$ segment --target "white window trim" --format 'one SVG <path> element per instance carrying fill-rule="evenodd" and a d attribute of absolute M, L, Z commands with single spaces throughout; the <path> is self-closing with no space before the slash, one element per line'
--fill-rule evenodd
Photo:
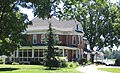
<path fill-rule="evenodd" d="M 76 43 L 76 35 L 73 35 L 72 38 L 72 45 L 75 45 Z M 75 44 L 74 41 L 74 37 L 75 39 Z"/>
<path fill-rule="evenodd" d="M 82 43 L 81 42 L 81 36 L 78 36 L 78 44 Z"/>
<path fill-rule="evenodd" d="M 41 34 L 41 44 L 46 44 L 44 43 L 45 35 L 46 34 Z"/>
<path fill-rule="evenodd" d="M 37 44 L 37 36 L 35 33 L 33 36 L 33 44 Z M 34 42 L 34 38 L 36 41 L 36 42 Z"/>

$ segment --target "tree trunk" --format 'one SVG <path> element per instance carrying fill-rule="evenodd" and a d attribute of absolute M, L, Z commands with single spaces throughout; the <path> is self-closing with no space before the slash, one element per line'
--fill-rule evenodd
<path fill-rule="evenodd" d="M 49 70 L 51 70 L 52 69 L 50 65 Z"/>

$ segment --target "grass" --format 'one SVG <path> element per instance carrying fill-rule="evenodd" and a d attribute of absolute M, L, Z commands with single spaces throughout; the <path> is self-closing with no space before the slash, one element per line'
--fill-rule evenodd
<path fill-rule="evenodd" d="M 47 70 L 47 68 L 43 66 L 39 65 L 0 65 L 0 73 L 82 73 L 78 71 L 77 72 L 75 68 L 68 68 L 70 67 L 66 68 L 59 68 L 55 70 Z"/>
<path fill-rule="evenodd" d="M 107 71 L 107 72 L 116 73 L 120 73 L 120 68 L 98 68 L 98 70 Z"/>

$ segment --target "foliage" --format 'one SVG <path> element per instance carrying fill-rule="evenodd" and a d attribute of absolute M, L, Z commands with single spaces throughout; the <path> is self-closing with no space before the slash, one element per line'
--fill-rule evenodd
<path fill-rule="evenodd" d="M 79 65 L 79 63 L 77 62 L 68 62 L 68 67 L 78 67 Z"/>
<path fill-rule="evenodd" d="M 115 65 L 118 66 L 120 66 L 120 59 L 116 59 L 115 61 Z"/>
<path fill-rule="evenodd" d="M 0 63 L 4 62 L 3 61 L 2 57 L 1 59 L 0 57 Z"/>
<path fill-rule="evenodd" d="M 60 9 L 59 10 L 59 14 L 56 16 L 59 17 L 61 19 L 74 19 L 78 21 L 82 24 L 84 33 L 84 35 L 87 39 L 89 42 L 90 48 L 93 52 L 93 48 L 96 47 L 98 47 L 97 51 L 98 50 L 99 50 L 104 47 L 113 47 L 114 44 L 118 46 L 120 42 L 119 40 L 120 38 L 118 37 L 120 37 L 119 33 L 120 31 L 118 27 L 119 27 L 120 22 L 118 21 L 120 18 L 120 14 L 119 16 L 120 11 L 119 6 L 116 5 L 106 1 L 106 0 L 99 1 L 97 0 L 90 1 L 88 0 L 84 0 L 80 1 L 76 0 L 62 0 L 62 1 L 64 4 L 62 8 Z M 94 55 L 91 55 L 91 61 L 93 62 Z M 118 25 L 115 26 L 116 22 Z"/>
<path fill-rule="evenodd" d="M 76 68 L 61 68 L 54 70 L 47 70 L 46 67 L 45 67 L 41 65 L 0 65 L 0 73 L 82 73 L 78 71 L 76 71 Z M 6 70 L 2 70 L 2 69 L 6 69 Z M 9 69 L 10 69 L 12 70 L 7 70 Z"/>
<path fill-rule="evenodd" d="M 120 51 L 118 50 L 111 50 L 113 51 L 108 50 L 110 51 L 106 50 L 102 52 L 106 53 L 105 54 L 105 58 L 112 59 L 119 59 L 120 57 Z"/>
<path fill-rule="evenodd" d="M 17 6 L 19 2 L 18 0 L 1 0 L 0 3 L 0 55 L 7 55 L 11 54 L 9 53 L 13 51 L 18 47 L 20 47 L 20 42 L 24 37 L 22 33 L 20 32 L 24 32 L 26 29 L 29 22 L 29 20 L 28 20 L 26 15 L 21 13 L 20 12 L 18 6 Z"/>
<path fill-rule="evenodd" d="M 54 39 L 55 33 L 54 35 L 53 30 L 51 26 L 51 21 L 49 24 L 48 37 L 48 38 L 47 42 L 48 48 L 46 51 L 45 58 L 44 62 L 45 66 L 49 67 L 49 69 L 52 69 L 52 67 L 59 67 L 60 66 L 60 62 L 59 61 L 56 57 L 57 56 L 58 58 L 59 54 L 58 48 L 55 48 L 54 45 L 56 44 L 55 37 Z"/>
<path fill-rule="evenodd" d="M 86 65 L 87 63 L 87 59 L 86 58 L 82 58 L 79 63 L 83 65 Z"/>
<path fill-rule="evenodd" d="M 67 67 L 68 66 L 67 59 L 66 57 L 59 57 L 60 65 L 60 67 Z"/>

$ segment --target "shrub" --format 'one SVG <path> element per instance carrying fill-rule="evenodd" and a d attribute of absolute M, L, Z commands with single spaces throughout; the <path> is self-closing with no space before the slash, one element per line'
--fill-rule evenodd
<path fill-rule="evenodd" d="M 0 58 L 0 63 L 3 63 L 2 58 Z"/>
<path fill-rule="evenodd" d="M 86 65 L 87 61 L 87 59 L 83 58 L 82 58 L 79 63 L 83 65 Z"/>
<path fill-rule="evenodd" d="M 70 67 L 78 67 L 79 65 L 79 63 L 77 62 L 69 62 L 68 65 Z"/>
<path fill-rule="evenodd" d="M 61 60 L 60 63 L 60 67 L 67 67 L 68 65 L 66 61 L 65 60 Z"/>
<path fill-rule="evenodd" d="M 46 60 L 44 62 L 44 66 L 51 67 L 57 67 L 55 68 L 60 67 L 60 62 L 55 58 L 56 59 Z"/>
<path fill-rule="evenodd" d="M 120 59 L 116 59 L 115 61 L 115 65 L 118 66 L 120 66 Z"/>
<path fill-rule="evenodd" d="M 75 64 L 77 68 L 79 65 L 79 63 L 77 62 Z"/>
<path fill-rule="evenodd" d="M 13 62 L 12 65 L 19 65 L 19 63 L 15 62 Z"/>
<path fill-rule="evenodd" d="M 59 57 L 60 67 L 67 67 L 68 66 L 67 59 L 66 57 Z"/>

